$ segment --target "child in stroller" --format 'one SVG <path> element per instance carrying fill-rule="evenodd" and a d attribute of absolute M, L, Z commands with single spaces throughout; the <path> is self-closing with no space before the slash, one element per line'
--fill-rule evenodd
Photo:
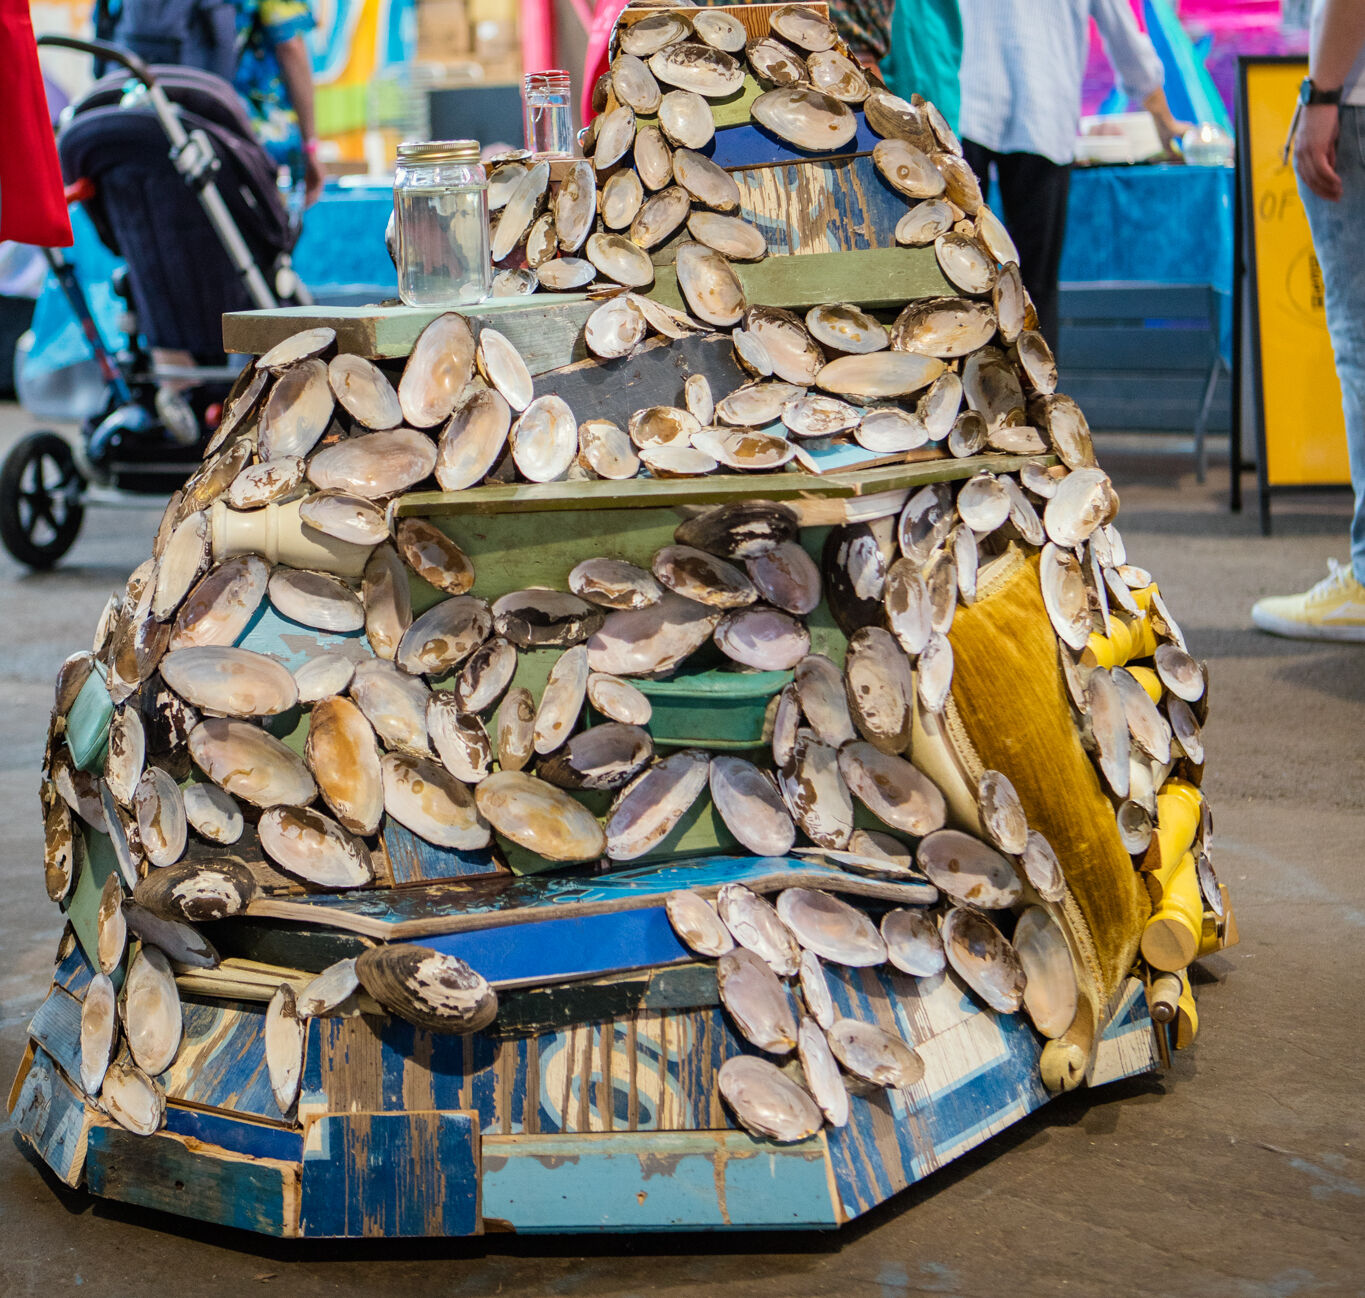
<path fill-rule="evenodd" d="M 179 486 L 198 462 L 234 377 L 221 344 L 221 317 L 225 312 L 309 301 L 288 263 L 296 234 L 276 184 L 274 166 L 258 144 L 230 83 L 190 67 L 148 65 L 108 42 L 46 36 L 37 43 L 80 50 L 118 65 L 70 108 L 59 133 L 58 151 L 69 200 L 82 203 L 103 242 L 126 262 L 113 287 L 128 302 L 127 347 L 115 354 L 100 335 L 71 264 L 55 249 L 46 256 L 94 352 L 107 388 L 103 406 L 83 427 L 77 447 L 53 431 L 32 432 L 16 444 L 0 469 L 0 540 L 16 559 L 36 569 L 54 565 L 76 540 L 86 504 L 168 493 Z M 188 352 L 192 365 L 157 365 L 154 352 Z"/>

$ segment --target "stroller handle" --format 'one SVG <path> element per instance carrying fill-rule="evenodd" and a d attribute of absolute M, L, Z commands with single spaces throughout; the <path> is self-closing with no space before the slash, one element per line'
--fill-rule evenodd
<path fill-rule="evenodd" d="M 81 52 L 119 64 L 149 88 L 155 84 L 156 80 L 148 65 L 133 53 L 113 43 L 101 40 L 88 40 L 61 35 L 42 35 L 37 38 L 36 46 L 65 48 Z"/>

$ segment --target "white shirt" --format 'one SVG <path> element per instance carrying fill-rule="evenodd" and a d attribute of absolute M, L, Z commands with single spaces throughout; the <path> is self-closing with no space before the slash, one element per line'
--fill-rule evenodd
<path fill-rule="evenodd" d="M 1365 105 L 1365 49 L 1362 49 L 1343 85 L 1342 103 L 1353 105 Z M 1326 8 L 1326 0 L 1314 0 L 1310 22 L 1310 49 L 1315 48 Z"/>
<path fill-rule="evenodd" d="M 960 0 L 964 37 L 961 71 L 962 104 L 959 134 L 994 151 L 1038 153 L 1061 165 L 1072 162 L 1081 113 L 1082 81 L 1088 54 L 1089 20 L 1093 16 L 1123 92 L 1138 103 L 1163 84 L 1163 66 L 1150 40 L 1139 30 L 1129 0 Z"/>

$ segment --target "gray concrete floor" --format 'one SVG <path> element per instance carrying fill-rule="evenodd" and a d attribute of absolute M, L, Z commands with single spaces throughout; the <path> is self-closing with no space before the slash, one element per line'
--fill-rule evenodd
<path fill-rule="evenodd" d="M 1204 965 L 1198 984 L 1201 1036 L 1168 1072 L 1062 1098 L 837 1235 L 607 1237 L 363 1246 L 281 1244 L 127 1208 L 59 1188 L 0 1125 L 0 1295 L 184 1298 L 227 1293 L 495 1294 L 615 1295 L 734 1292 L 749 1295 L 1156 1295 L 1242 1298 L 1365 1293 L 1365 1128 L 1362 1099 L 1365 903 L 1365 646 L 1315 645 L 1271 638 L 1251 630 L 1247 610 L 1258 595 L 1302 589 L 1324 574 L 1327 556 L 1344 557 L 1348 502 L 1342 493 L 1280 501 L 1272 540 L 1258 536 L 1254 515 L 1227 512 L 1225 469 L 1197 487 L 1182 458 L 1107 457 L 1124 501 L 1120 522 L 1134 560 L 1155 572 L 1196 653 L 1211 662 L 1213 693 L 1207 784 L 1216 815 L 1216 867 L 1232 891 L 1243 942 Z M 23 1047 L 25 1022 L 44 994 L 61 921 L 43 892 L 36 785 L 53 674 L 63 656 L 87 643 L 106 596 L 147 553 L 157 514 L 95 512 L 66 564 L 50 575 L 29 575 L 0 555 L 0 683 L 8 712 L 0 750 L 0 1082 L 7 1088 Z M 24 415 L 0 406 L 0 452 L 26 427 Z"/>

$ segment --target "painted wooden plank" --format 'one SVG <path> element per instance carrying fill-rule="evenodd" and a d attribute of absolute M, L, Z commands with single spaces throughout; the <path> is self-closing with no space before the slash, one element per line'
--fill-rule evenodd
<path fill-rule="evenodd" d="M 82 1002 L 55 984 L 35 1013 L 28 1026 L 28 1034 L 61 1068 L 73 1085 L 79 1086 L 80 1074 L 80 1027 L 82 1008 Z"/>
<path fill-rule="evenodd" d="M 375 358 L 407 357 L 419 333 L 442 311 L 431 308 L 360 306 L 354 307 L 313 305 L 226 313 L 223 326 L 225 351 L 259 355 L 295 332 L 324 325 L 337 331 L 339 350 Z M 527 297 L 491 298 L 482 303 L 462 308 L 460 312 L 476 323 L 485 321 L 507 335 L 523 356 L 534 374 L 557 368 L 585 355 L 581 340 L 582 326 L 597 303 L 580 293 L 544 294 Z"/>
<path fill-rule="evenodd" d="M 484 1216 L 523 1233 L 608 1230 L 641 1231 L 831 1227 L 841 1223 L 840 1208 L 831 1195 L 823 1139 L 820 1135 L 798 1145 L 777 1145 L 734 1131 L 610 1136 L 484 1137 Z"/>
<path fill-rule="evenodd" d="M 339 960 L 358 955 L 369 944 L 355 934 L 318 927 L 309 927 L 254 916 L 214 922 L 212 938 L 222 958 L 237 957 L 271 965 L 317 973 Z"/>
<path fill-rule="evenodd" d="M 1158 1068 L 1161 1062 L 1153 1023 L 1151 1019 L 1144 987 L 1138 978 L 1129 978 L 1116 994 L 1116 1004 L 1108 1023 L 1102 1033 L 1086 1076 L 1086 1085 L 1097 1086 Z"/>
<path fill-rule="evenodd" d="M 894 226 L 908 209 L 907 200 L 885 183 L 868 153 L 857 157 L 746 168 L 731 173 L 740 190 L 740 214 L 763 231 L 771 257 L 895 247 Z M 831 295 L 856 300 L 831 283 Z"/>
<path fill-rule="evenodd" d="M 220 1113 L 188 1108 L 173 1103 L 167 1105 L 165 1128 L 170 1133 L 233 1153 L 259 1158 L 288 1162 L 300 1162 L 303 1152 L 303 1132 L 246 1120 Z"/>
<path fill-rule="evenodd" d="M 294 1164 L 275 1160 L 247 1158 L 217 1150 L 165 1132 L 148 1137 L 138 1136 L 102 1121 L 91 1128 L 87 1159 L 87 1183 L 93 1194 L 148 1208 L 273 1236 L 297 1235 L 298 1169 Z"/>
<path fill-rule="evenodd" d="M 112 843 L 108 836 L 78 822 L 77 831 L 73 836 L 76 865 L 75 883 L 63 906 L 66 916 L 87 959 L 93 966 L 98 967 L 98 914 L 100 899 L 105 881 L 118 867 Z M 121 967 L 112 976 L 117 984 L 122 981 Z"/>
<path fill-rule="evenodd" d="M 15 1127 L 64 1184 L 74 1187 L 80 1183 L 85 1167 L 88 1137 L 93 1118 L 82 1097 L 53 1059 L 40 1047 L 32 1046 L 20 1074 L 10 1116 Z"/>
<path fill-rule="evenodd" d="M 74 931 L 69 930 L 72 940 L 69 948 L 60 958 L 54 968 L 53 983 L 61 987 L 79 1000 L 83 1000 L 85 991 L 96 971 L 96 967 L 86 955 L 79 942 L 75 940 Z M 63 934 L 62 944 L 67 942 L 67 934 Z"/>
<path fill-rule="evenodd" d="M 380 832 L 395 885 L 456 879 L 479 875 L 507 873 L 489 851 L 464 852 L 437 846 L 419 837 L 390 817 L 386 817 Z"/>
<path fill-rule="evenodd" d="M 265 1006 L 241 1003 L 196 1001 L 186 998 L 182 1005 L 184 1027 L 180 1050 L 171 1066 L 159 1077 L 169 1099 L 202 1107 L 255 1116 L 282 1123 L 288 1121 L 278 1108 L 270 1085 L 264 1050 Z"/>
<path fill-rule="evenodd" d="M 714 162 L 727 170 L 785 163 L 800 163 L 826 159 L 843 158 L 858 154 L 869 154 L 881 138 L 870 129 L 862 112 L 856 112 L 857 129 L 855 137 L 846 144 L 832 150 L 808 151 L 796 147 L 751 119 L 744 123 L 717 129 L 714 139 L 708 151 Z M 902 199 L 902 212 L 906 203 Z"/>
<path fill-rule="evenodd" d="M 750 73 L 746 73 L 743 87 L 727 98 L 707 101 L 716 130 L 746 124 L 751 121 L 751 106 L 754 100 L 767 89 Z M 659 123 L 657 114 L 636 114 L 637 131 L 641 128 Z M 698 151 L 710 157 L 716 148 L 714 139 Z M 609 96 L 609 108 L 617 104 L 614 96 Z"/>
<path fill-rule="evenodd" d="M 237 646 L 274 657 L 292 672 L 314 657 L 326 652 L 339 653 L 357 662 L 371 656 L 363 630 L 349 633 L 329 632 L 310 627 L 286 617 L 273 607 L 268 600 L 263 600 L 251 620 L 235 642 Z M 271 719 L 270 731 L 281 737 L 296 725 L 297 717 L 286 714 L 283 719 Z"/>
<path fill-rule="evenodd" d="M 377 1238 L 474 1235 L 482 1231 L 480 1204 L 479 1132 L 473 1116 L 466 1112 L 331 1114 L 309 1125 L 302 1167 L 300 1233 L 309 1237 Z"/>

